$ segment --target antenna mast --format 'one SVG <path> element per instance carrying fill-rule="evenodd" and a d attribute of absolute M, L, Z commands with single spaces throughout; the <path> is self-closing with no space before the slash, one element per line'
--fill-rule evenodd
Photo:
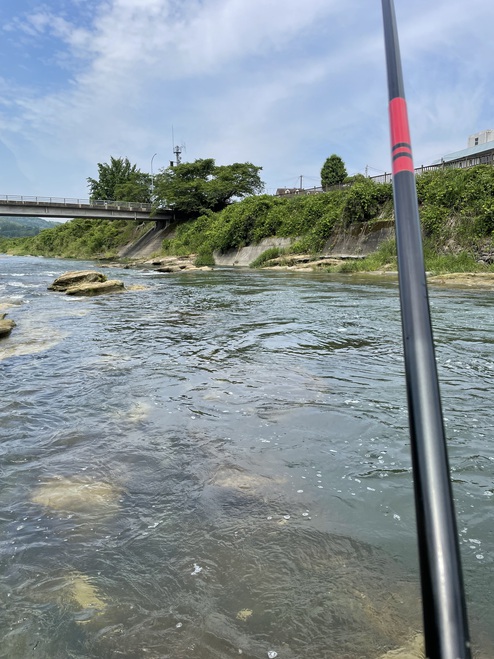
<path fill-rule="evenodd" d="M 175 145 L 174 132 L 174 128 L 172 124 L 172 147 L 173 153 L 175 157 L 175 161 L 170 161 L 170 166 L 173 167 L 174 165 L 178 165 L 181 164 L 181 156 L 184 144 L 182 147 Z"/>
<path fill-rule="evenodd" d="M 181 157 L 182 149 L 181 147 L 177 145 L 178 146 L 174 146 L 173 152 L 175 156 L 175 160 L 177 166 L 178 165 L 181 163 Z"/>

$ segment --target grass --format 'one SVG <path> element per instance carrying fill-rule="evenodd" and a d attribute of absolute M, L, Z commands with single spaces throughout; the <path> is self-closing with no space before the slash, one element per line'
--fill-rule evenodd
<path fill-rule="evenodd" d="M 328 271 L 342 273 L 370 272 L 382 269 L 386 267 L 386 269 L 397 269 L 396 248 L 394 239 L 389 239 L 381 244 L 377 251 L 362 259 L 349 260 L 338 266 L 329 266 Z"/>
<path fill-rule="evenodd" d="M 425 258 L 426 270 L 432 274 L 458 273 L 475 272 L 486 272 L 493 271 L 492 267 L 479 262 L 472 254 L 464 251 L 457 254 L 438 254 L 425 250 Z"/>

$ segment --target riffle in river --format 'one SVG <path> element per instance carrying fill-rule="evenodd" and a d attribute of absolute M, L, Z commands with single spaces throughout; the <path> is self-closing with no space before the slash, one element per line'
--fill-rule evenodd
<path fill-rule="evenodd" d="M 397 281 L 389 277 L 289 273 L 221 268 L 208 272 L 161 274 L 145 268 L 107 268 L 107 277 L 124 280 L 127 292 L 91 298 L 73 298 L 46 289 L 64 271 L 99 267 L 93 264 L 38 258 L 0 257 L 0 311 L 17 322 L 12 334 L 0 343 L 1 402 L 0 567 L 0 656 L 12 659 L 161 658 L 332 659 L 420 657 L 422 622 L 411 466 Z M 470 620 L 475 657 L 493 656 L 494 457 L 493 444 L 494 303 L 490 291 L 436 288 L 429 291 Z"/>

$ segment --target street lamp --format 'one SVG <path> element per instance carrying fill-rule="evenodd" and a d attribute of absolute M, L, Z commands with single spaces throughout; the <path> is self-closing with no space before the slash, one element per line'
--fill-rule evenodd
<path fill-rule="evenodd" d="M 154 193 L 154 182 L 153 165 L 153 161 L 157 153 L 156 153 L 152 156 L 151 161 L 151 198 L 153 197 Z"/>

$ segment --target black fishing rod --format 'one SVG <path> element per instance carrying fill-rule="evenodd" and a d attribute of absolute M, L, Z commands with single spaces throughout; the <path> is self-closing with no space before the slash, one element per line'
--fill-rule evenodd
<path fill-rule="evenodd" d="M 457 532 L 444 429 L 427 290 L 413 161 L 393 0 L 382 0 L 383 17 L 388 84 L 396 239 L 409 423 L 410 431 L 421 580 L 426 656 L 430 659 L 470 659 L 471 655 Z"/>

